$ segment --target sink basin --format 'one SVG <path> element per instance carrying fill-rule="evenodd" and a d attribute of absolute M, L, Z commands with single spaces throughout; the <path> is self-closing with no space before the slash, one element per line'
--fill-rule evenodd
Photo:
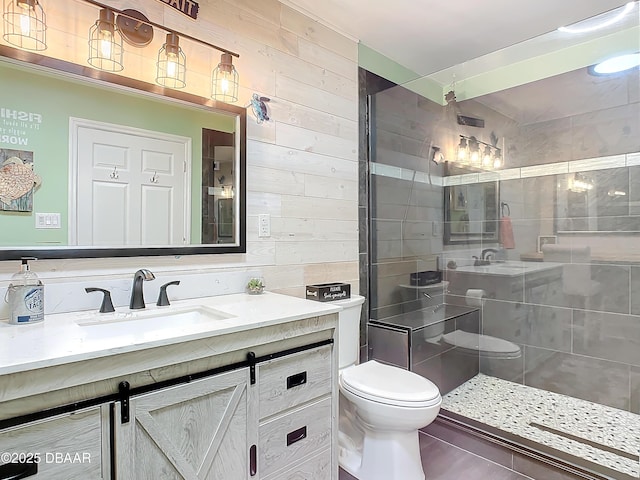
<path fill-rule="evenodd" d="M 487 269 L 490 270 L 488 271 L 495 270 L 499 271 L 518 272 L 523 272 L 526 268 L 521 266 L 507 265 L 502 265 L 498 264 L 500 265 L 494 265 Z"/>
<path fill-rule="evenodd" d="M 103 314 L 94 314 L 76 320 L 76 324 L 82 328 L 90 338 L 93 331 L 98 336 L 145 335 L 152 334 L 163 331 L 171 331 L 182 330 L 234 317 L 230 314 L 206 307 L 190 307 L 192 308 L 168 309 L 157 309 L 134 311 L 118 312 Z"/>

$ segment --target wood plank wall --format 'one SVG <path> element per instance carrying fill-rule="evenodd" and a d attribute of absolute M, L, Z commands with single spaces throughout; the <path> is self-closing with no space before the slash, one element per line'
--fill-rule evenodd
<path fill-rule="evenodd" d="M 269 290 L 303 297 L 305 284 L 337 280 L 351 282 L 353 291 L 358 292 L 358 136 L 357 43 L 326 27 L 276 0 L 200 0 L 199 18 L 194 21 L 157 0 L 124 1 L 104 0 L 105 4 L 121 9 L 136 8 L 153 21 L 239 53 L 241 58 L 233 60 L 242 80 L 238 105 L 246 106 L 253 92 L 270 97 L 270 122 L 258 126 L 250 112 L 248 118 L 247 173 L 247 254 L 119 259 L 42 260 L 34 263 L 32 268 L 46 280 L 61 282 L 82 277 L 126 276 L 142 266 L 159 273 L 163 271 L 262 270 Z M 98 16 L 98 9 L 79 0 L 43 1 L 49 24 L 46 55 L 86 64 L 88 29 Z M 183 39 L 181 45 L 188 58 L 187 91 L 204 96 L 209 94 L 209 73 L 219 61 L 220 53 Z M 141 50 L 125 46 L 125 69 L 123 75 L 153 82 L 157 52 L 164 41 L 165 32 L 157 31 L 153 43 Z M 257 215 L 269 212 L 272 221 L 270 238 L 257 238 Z M 6 286 L 11 273 L 18 269 L 18 261 L 0 261 L 0 286 Z"/>

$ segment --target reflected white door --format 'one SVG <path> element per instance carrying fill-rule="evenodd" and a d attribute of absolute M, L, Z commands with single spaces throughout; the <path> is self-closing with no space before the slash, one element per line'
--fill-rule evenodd
<path fill-rule="evenodd" d="M 190 198 L 190 166 L 191 138 L 78 119 L 71 119 L 72 175 L 71 190 L 77 198 L 75 212 L 70 208 L 71 222 L 70 243 L 85 246 L 154 246 L 181 245 L 189 242 Z"/>

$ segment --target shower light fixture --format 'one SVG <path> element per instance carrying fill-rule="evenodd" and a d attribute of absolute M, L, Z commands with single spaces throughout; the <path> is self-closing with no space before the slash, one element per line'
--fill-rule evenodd
<path fill-rule="evenodd" d="M 47 49 L 46 40 L 46 16 L 44 11 L 38 0 L 5 0 L 3 13 L 4 29 L 3 39 L 10 44 L 26 50 L 41 51 Z"/>
<path fill-rule="evenodd" d="M 186 56 L 179 44 L 180 39 L 195 42 L 223 53 L 222 59 L 212 74 L 212 98 L 226 102 L 234 102 L 238 100 L 239 75 L 232 63 L 232 58 L 240 55 L 223 48 L 154 22 L 138 11 L 129 9 L 121 10 L 106 6 L 95 0 L 82 0 L 85 2 L 99 8 L 99 17 L 89 32 L 89 50 L 88 63 L 96 69 L 112 72 L 118 72 L 124 69 L 123 56 L 123 41 L 132 46 L 140 48 L 149 45 L 153 39 L 153 27 L 167 32 L 166 41 L 157 53 L 155 81 L 160 85 L 171 88 L 184 88 L 186 84 Z M 5 0 L 3 39 L 19 47 L 42 51 L 46 46 L 44 39 L 46 24 L 43 10 L 38 0 Z"/>

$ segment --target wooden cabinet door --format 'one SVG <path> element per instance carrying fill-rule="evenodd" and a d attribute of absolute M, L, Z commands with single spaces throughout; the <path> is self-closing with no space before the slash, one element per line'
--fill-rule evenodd
<path fill-rule="evenodd" d="M 12 468 L 8 463 L 23 463 L 36 464 L 27 467 L 35 474 L 29 475 L 28 479 L 57 480 L 99 480 L 109 478 L 109 454 L 108 450 L 109 410 L 107 404 L 20 425 L 0 431 L 0 478 L 26 478 L 21 476 L 9 475 Z"/>
<path fill-rule="evenodd" d="M 115 411 L 116 479 L 121 480 L 159 479 L 168 480 L 237 480 L 247 480 L 249 465 L 248 418 L 250 414 L 248 389 L 249 371 L 245 368 L 160 390 L 130 399 L 130 420 L 126 423 L 121 422 L 121 404 L 117 401 Z"/>

